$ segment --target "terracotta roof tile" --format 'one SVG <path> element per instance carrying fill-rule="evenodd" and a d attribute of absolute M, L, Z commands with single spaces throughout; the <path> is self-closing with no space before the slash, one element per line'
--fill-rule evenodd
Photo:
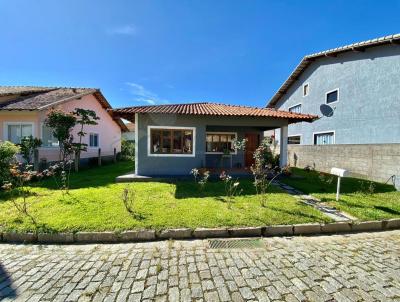
<path fill-rule="evenodd" d="M 0 87 L 0 96 L 6 97 L 8 98 L 0 102 L 0 110 L 38 110 L 70 98 L 78 97 L 84 95 L 94 93 L 99 90 L 90 88 L 79 88 L 35 87 L 19 87 L 15 86 L 13 87 Z"/>
<path fill-rule="evenodd" d="M 110 109 L 114 114 L 121 117 L 135 114 L 136 113 L 165 114 L 199 115 L 224 116 L 239 116 L 262 117 L 280 118 L 301 121 L 312 121 L 318 117 L 316 115 L 302 114 L 266 108 L 262 108 L 243 106 L 203 102 L 205 103 L 196 103 L 165 105 L 138 106 L 122 108 Z"/>
<path fill-rule="evenodd" d="M 0 86 L 0 111 L 39 110 L 45 109 L 50 106 L 89 94 L 93 94 L 105 110 L 112 108 L 111 106 L 98 88 L 83 88 L 61 87 L 48 87 L 26 86 Z M 115 121 L 123 131 L 129 131 L 125 125 L 120 119 L 113 116 Z"/>

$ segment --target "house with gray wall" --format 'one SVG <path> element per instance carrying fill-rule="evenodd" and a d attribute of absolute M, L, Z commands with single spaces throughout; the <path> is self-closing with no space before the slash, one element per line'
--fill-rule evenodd
<path fill-rule="evenodd" d="M 318 115 L 318 119 L 312 123 L 299 123 L 288 126 L 288 137 L 289 151 L 288 156 L 289 164 L 296 166 L 314 166 L 317 170 L 328 171 L 333 165 L 348 169 L 354 174 L 380 181 L 400 179 L 400 34 L 397 34 L 340 47 L 305 56 L 289 77 L 270 100 L 267 107 L 298 113 L 305 112 Z M 275 133 L 279 138 L 279 129 Z"/>
<path fill-rule="evenodd" d="M 300 122 L 312 122 L 317 116 L 301 113 L 293 113 L 274 109 L 229 105 L 213 103 L 190 103 L 188 104 L 139 106 L 116 109 L 111 110 L 115 118 L 121 118 L 131 121 L 135 126 L 135 174 L 139 176 L 187 176 L 193 168 L 203 168 L 214 171 L 226 170 L 231 174 L 248 174 L 250 166 L 254 163 L 253 153 L 262 140 L 264 131 L 272 129 L 280 128 L 282 136 L 281 154 L 287 154 L 286 134 L 289 124 Z M 247 139 L 245 150 L 239 150 L 234 147 L 234 141 Z M 287 161 L 285 156 L 281 156 L 281 166 L 285 166 Z"/>

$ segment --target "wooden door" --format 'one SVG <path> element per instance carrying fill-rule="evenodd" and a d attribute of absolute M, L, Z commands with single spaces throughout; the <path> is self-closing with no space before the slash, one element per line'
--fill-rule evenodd
<path fill-rule="evenodd" d="M 245 151 L 245 166 L 248 167 L 252 166 L 254 164 L 254 160 L 253 156 L 254 152 L 259 145 L 260 141 L 260 137 L 258 133 L 247 133 L 246 132 L 245 137 L 247 140 Z"/>

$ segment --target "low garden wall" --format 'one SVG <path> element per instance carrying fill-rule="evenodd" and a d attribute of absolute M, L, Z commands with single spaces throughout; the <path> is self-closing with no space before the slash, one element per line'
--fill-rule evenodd
<path fill-rule="evenodd" d="M 153 230 L 141 230 L 125 231 L 120 233 L 114 232 L 88 232 L 66 233 L 22 233 L 8 232 L 0 233 L 0 242 L 17 243 L 39 243 L 62 244 L 104 243 L 115 243 L 138 242 L 160 240 L 204 239 L 211 238 L 229 238 L 252 237 L 297 236 L 327 234 L 333 234 L 357 232 L 384 231 L 400 229 L 400 219 L 389 219 L 387 220 L 356 222 L 337 222 L 325 224 L 314 223 L 306 224 L 284 225 L 277 225 L 261 227 L 212 228 L 200 228 L 192 229 L 188 228 L 172 229 L 168 229 L 159 231 Z"/>
<path fill-rule="evenodd" d="M 397 189 L 400 189 L 400 144 L 342 144 L 340 145 L 288 145 L 288 163 L 290 166 L 303 168 L 307 166 L 314 167 L 317 171 L 330 172 L 331 167 L 337 167 L 349 170 L 354 177 L 360 177 L 381 182 L 394 181 Z M 394 175 L 396 176 L 391 180 L 388 179 Z"/>

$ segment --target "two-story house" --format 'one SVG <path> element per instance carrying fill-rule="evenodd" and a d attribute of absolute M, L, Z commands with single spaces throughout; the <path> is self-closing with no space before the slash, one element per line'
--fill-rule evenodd
<path fill-rule="evenodd" d="M 287 136 L 289 164 L 296 166 L 314 166 L 317 170 L 328 171 L 333 165 L 345 168 L 356 174 L 380 181 L 393 180 L 400 175 L 400 34 L 396 34 L 340 47 L 305 56 L 289 77 L 270 100 L 267 107 L 299 113 L 304 112 L 318 115 L 319 119 L 311 123 L 297 123 L 289 126 Z"/>

